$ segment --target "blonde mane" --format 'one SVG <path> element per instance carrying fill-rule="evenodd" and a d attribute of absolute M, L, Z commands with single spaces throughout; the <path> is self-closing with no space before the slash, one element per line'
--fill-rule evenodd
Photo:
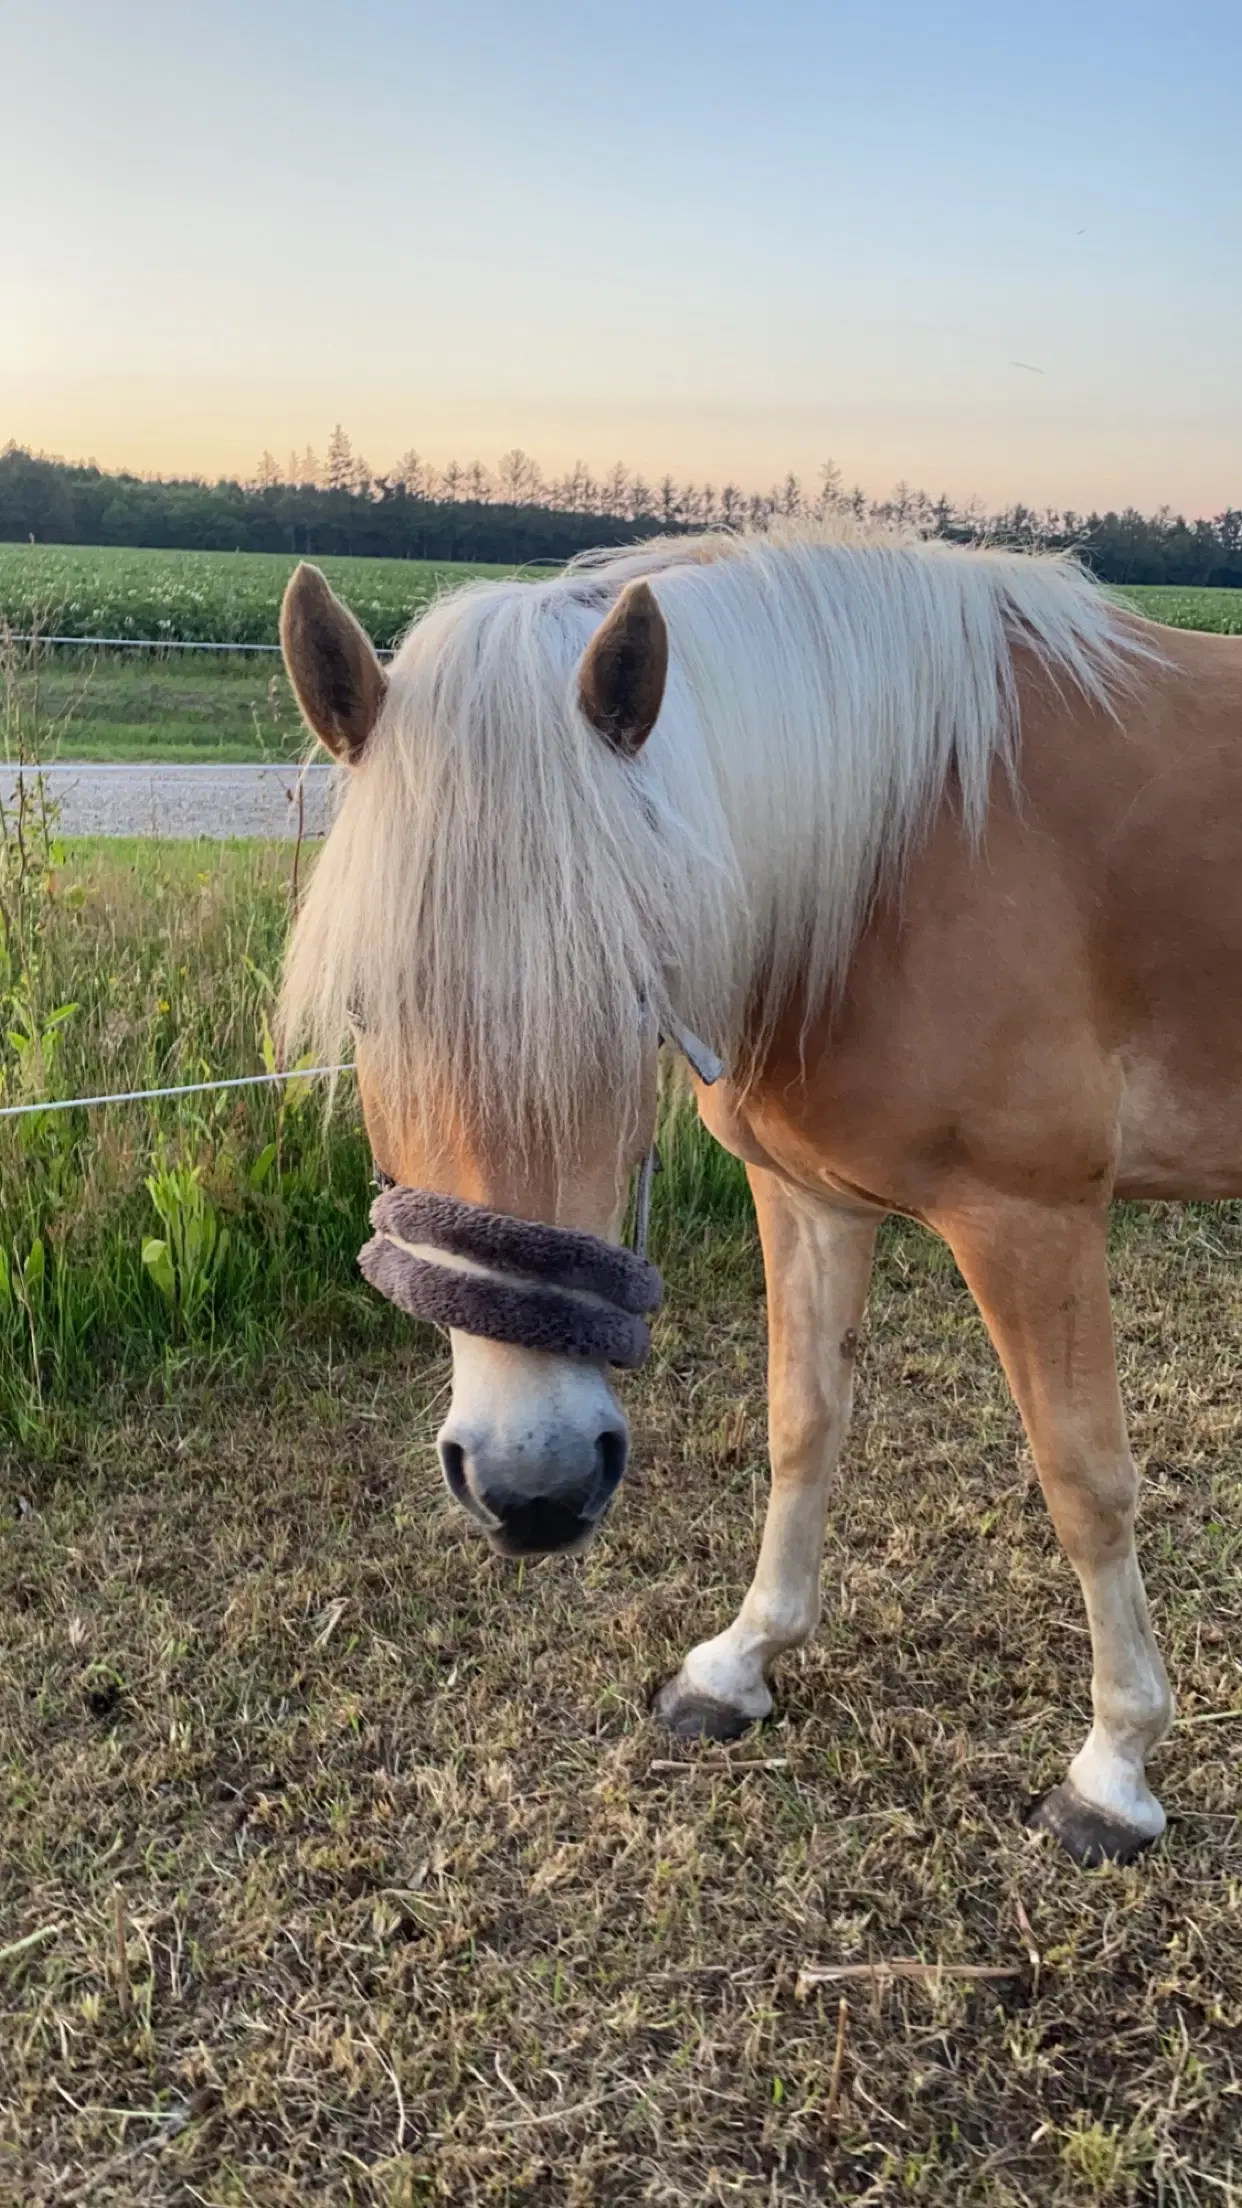
<path fill-rule="evenodd" d="M 388 1105 L 443 1125 L 490 1124 L 499 1140 L 548 1142 L 568 1158 L 584 1115 L 607 1097 L 624 1118 L 635 1098 L 643 1026 L 672 1012 L 738 1070 L 756 1066 L 773 1019 L 794 994 L 812 1012 L 839 986 L 877 885 L 894 874 L 936 810 L 952 771 L 967 834 L 981 832 L 995 763 L 1012 770 L 1018 736 L 1013 646 L 1031 650 L 1065 686 L 1105 705 L 1139 636 L 1071 562 L 839 529 L 829 532 L 679 538 L 579 562 L 554 580 L 481 582 L 440 600 L 410 629 L 392 665 L 388 698 L 360 768 L 351 773 L 292 937 L 282 994 L 285 1038 L 327 1056 L 357 1024 Z M 576 709 L 575 674 L 591 634 L 623 584 L 640 574 L 650 580 L 669 628 L 671 670 L 660 719 L 636 761 L 616 756 Z"/>

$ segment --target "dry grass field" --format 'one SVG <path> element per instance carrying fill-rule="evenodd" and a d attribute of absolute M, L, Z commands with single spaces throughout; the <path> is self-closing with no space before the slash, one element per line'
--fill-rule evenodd
<path fill-rule="evenodd" d="M 945 1253 L 913 1227 L 887 1233 L 861 1354 L 859 1405 L 825 1563 L 826 1619 L 812 1648 L 785 1668 L 776 1720 L 729 1751 L 670 1745 L 646 1714 L 655 1683 L 737 1603 L 754 1552 L 764 1499 L 762 1283 L 752 1241 L 735 1225 L 703 1226 L 669 1253 L 669 1296 L 650 1370 L 630 1387 L 637 1456 L 606 1534 L 586 1558 L 520 1569 L 494 1560 L 443 1500 L 429 1445 L 447 1373 L 432 1335 L 343 1358 L 299 1326 L 243 1387 L 180 1370 L 50 1453 L 10 1450 L 0 1512 L 0 2198 L 7 2204 L 532 2204 L 532 2208 L 861 2202 L 1225 2204 L 1242 2200 L 1242 1421 L 1238 1400 L 1242 1233 L 1238 1213 L 1158 1209 L 1119 1218 L 1114 1259 L 1123 1380 L 1147 1477 L 1140 1546 L 1182 1718 L 1155 1771 L 1172 1816 L 1168 1839 L 1136 1867 L 1083 1874 L 1022 1828 L 1023 1805 L 1062 1770 L 1086 1723 L 1088 1648 L 1077 1592 L 1055 1547 L 989 1345 Z M 799 1984 L 808 1964 L 855 1966 L 842 1982 Z"/>

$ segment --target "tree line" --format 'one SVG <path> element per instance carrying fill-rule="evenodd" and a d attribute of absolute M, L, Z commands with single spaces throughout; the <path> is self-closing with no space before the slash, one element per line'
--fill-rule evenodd
<path fill-rule="evenodd" d="M 1167 508 L 1145 515 L 1132 508 L 1100 514 L 1016 506 L 990 514 L 978 499 L 956 504 L 901 483 L 883 500 L 846 486 L 838 468 L 827 462 L 812 486 L 791 474 L 765 494 L 747 493 L 734 483 L 678 483 L 668 474 L 654 484 L 619 463 L 600 479 L 580 463 L 558 479 L 547 479 L 531 456 L 515 447 L 492 473 L 479 462 L 436 469 L 411 450 L 388 473 L 373 473 L 338 425 L 321 462 L 310 448 L 281 465 L 267 452 L 248 481 L 147 478 L 49 458 L 9 442 L 0 454 L 0 540 L 93 545 L 357 555 L 493 562 L 560 561 L 592 546 L 617 545 L 652 534 L 715 526 L 765 528 L 777 517 L 821 519 L 843 511 L 963 542 L 998 542 L 1031 549 L 1074 549 L 1105 582 L 1242 587 L 1242 508 L 1227 507 L 1213 517 L 1189 520 Z"/>

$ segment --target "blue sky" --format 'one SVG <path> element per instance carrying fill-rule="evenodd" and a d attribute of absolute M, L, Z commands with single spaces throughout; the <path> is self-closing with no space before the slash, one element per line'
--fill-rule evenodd
<path fill-rule="evenodd" d="M 900 478 L 963 496 L 1215 508 L 1242 498 L 1242 164 L 1237 123 L 1242 11 L 1235 1 L 1059 0 L 763 0 L 545 0 L 533 7 L 488 0 L 300 0 L 0 0 L 0 189 L 10 214 L 0 335 L 0 436 L 150 469 L 251 470 L 262 448 L 322 447 L 338 418 L 377 467 L 413 445 L 441 464 L 523 445 L 554 470 L 577 458 L 759 486 L 789 466 L 810 477 L 827 456 L 878 493 Z"/>

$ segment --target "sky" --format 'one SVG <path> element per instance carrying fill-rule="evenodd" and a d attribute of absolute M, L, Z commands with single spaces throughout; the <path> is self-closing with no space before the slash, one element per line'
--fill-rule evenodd
<path fill-rule="evenodd" d="M 551 474 L 575 461 L 761 489 L 791 469 L 811 483 L 827 459 L 879 496 L 901 479 L 936 493 L 1082 508 L 1129 502 L 1209 513 L 1242 501 L 1242 5 L 1230 0 L 712 0 L 159 0 L 0 0 L 0 202 L 8 214 L 0 316 L 0 440 L 154 473 L 253 474 L 261 451 L 322 450 L 338 420 L 377 470 L 412 446 L 438 466 L 525 447 Z"/>

